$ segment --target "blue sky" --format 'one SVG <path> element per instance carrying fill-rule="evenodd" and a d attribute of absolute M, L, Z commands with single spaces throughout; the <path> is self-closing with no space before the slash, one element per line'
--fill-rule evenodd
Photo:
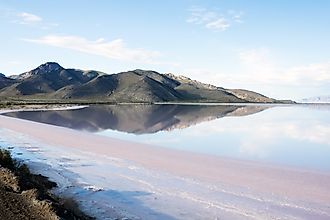
<path fill-rule="evenodd" d="M 244 88 L 256 91 L 275 98 L 285 98 L 298 99 L 318 95 L 330 95 L 330 12 L 330 1 L 325 0 L 311 1 L 295 1 L 275 0 L 271 1 L 253 0 L 223 0 L 195 1 L 191 0 L 143 1 L 130 1 L 126 0 L 116 1 L 43 1 L 0 1 L 0 25 L 1 29 L 0 42 L 0 72 L 8 75 L 21 73 L 34 68 L 47 61 L 55 61 L 68 68 L 93 69 L 111 73 L 135 69 L 151 69 L 162 73 L 169 72 L 179 75 L 184 75 L 205 82 L 228 88 Z"/>

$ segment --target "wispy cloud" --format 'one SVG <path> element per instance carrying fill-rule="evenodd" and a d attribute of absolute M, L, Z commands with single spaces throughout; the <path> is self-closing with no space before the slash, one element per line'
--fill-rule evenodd
<path fill-rule="evenodd" d="M 330 84 L 330 61 L 326 61 L 328 62 L 314 63 L 306 65 L 289 68 L 285 73 L 286 81 L 300 85 L 303 84 L 307 84 L 316 86 L 324 84 Z"/>
<path fill-rule="evenodd" d="M 271 57 L 269 48 L 253 48 L 255 49 L 243 50 L 238 53 L 239 63 L 244 70 L 244 75 L 254 75 L 253 79 L 256 80 L 261 80 L 264 81 L 262 82 L 275 80 L 274 75 L 276 79 L 278 77 L 278 73 L 282 71 L 278 69 L 277 65 L 276 65 Z"/>
<path fill-rule="evenodd" d="M 145 63 L 156 63 L 155 58 L 159 57 L 160 53 L 157 51 L 146 50 L 141 48 L 131 48 L 127 47 L 123 40 L 119 39 L 108 41 L 102 38 L 95 40 L 89 40 L 82 37 L 69 35 L 65 36 L 59 35 L 48 35 L 37 39 L 22 39 L 29 42 L 30 42 L 52 46 L 57 47 L 69 49 L 89 54 L 92 54 L 102 56 L 111 59 L 126 61 L 129 61 Z"/>
<path fill-rule="evenodd" d="M 273 55 L 272 51 L 268 48 L 264 47 L 237 51 L 237 64 L 234 69 L 221 69 L 221 65 L 217 67 L 189 68 L 182 69 L 183 75 L 187 75 L 192 78 L 206 83 L 210 83 L 214 85 L 227 87 L 230 88 L 243 88 L 253 90 L 274 98 L 291 99 L 299 100 L 305 97 L 316 96 L 324 94 L 325 88 L 329 88 L 330 84 L 330 60 L 319 62 L 302 64 L 300 65 L 282 65 L 283 61 Z"/>
<path fill-rule="evenodd" d="M 220 30 L 223 31 L 230 27 L 230 25 L 227 20 L 223 18 L 220 18 L 214 21 L 212 21 L 206 24 L 206 27 L 210 29 Z"/>
<path fill-rule="evenodd" d="M 233 10 L 230 10 L 225 13 L 221 14 L 215 11 L 209 10 L 205 8 L 199 7 L 193 7 L 189 9 L 190 15 L 188 19 L 186 20 L 189 24 L 190 23 L 198 25 L 201 25 L 209 29 L 219 31 L 225 31 L 235 23 L 241 23 L 243 22 L 241 18 L 243 14 L 242 12 L 238 12 Z"/>
<path fill-rule="evenodd" d="M 23 13 L 18 13 L 17 16 L 19 18 L 18 22 L 21 24 L 36 24 L 42 22 L 43 19 L 40 17 L 34 14 L 29 13 L 25 12 L 21 12 Z"/>
<path fill-rule="evenodd" d="M 49 22 L 40 16 L 29 12 L 19 12 L 15 10 L 9 9 L 0 9 L 0 13 L 6 21 L 7 20 L 11 23 L 23 25 L 36 28 L 45 29 L 50 29 L 59 26 L 59 24 L 54 22 Z"/>
<path fill-rule="evenodd" d="M 245 14 L 241 11 L 230 10 L 227 12 L 230 17 L 234 22 L 239 23 L 243 23 L 244 21 L 242 20 L 242 16 Z"/>
<path fill-rule="evenodd" d="M 324 84 L 330 84 L 330 61 L 309 64 L 298 66 L 294 66 L 286 68 L 277 65 L 275 59 L 271 57 L 270 49 L 262 48 L 253 49 L 242 51 L 238 54 L 241 65 L 245 71 L 244 75 L 250 79 L 252 79 L 256 82 L 262 83 L 282 85 L 293 85 L 297 86 L 301 85 L 316 86 Z"/>

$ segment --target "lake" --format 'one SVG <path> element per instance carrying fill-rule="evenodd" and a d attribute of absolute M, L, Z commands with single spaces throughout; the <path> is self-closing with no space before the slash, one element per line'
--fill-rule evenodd
<path fill-rule="evenodd" d="M 53 126 L 56 132 L 74 130 L 77 134 L 95 138 L 95 146 L 87 150 L 68 149 L 58 143 L 42 140 L 11 128 L 1 127 L 1 145 L 11 148 L 18 158 L 26 161 L 36 170 L 41 171 L 40 164 L 46 164 L 47 171 L 55 180 L 62 179 L 58 193 L 75 195 L 86 209 L 104 219 L 109 215 L 128 216 L 133 219 L 204 219 L 228 218 L 233 219 L 286 218 L 295 217 L 304 219 L 312 218 L 325 219 L 330 217 L 330 208 L 323 202 L 330 202 L 326 187 L 330 180 L 330 105 L 218 105 L 214 104 L 204 105 L 169 105 L 97 105 L 79 109 L 50 111 L 41 110 L 8 112 L 2 115 L 35 122 Z M 92 151 L 99 152 L 98 145 L 107 147 L 107 137 L 110 141 L 119 139 L 131 143 L 138 143 L 141 148 L 133 146 L 129 148 L 119 142 L 103 155 L 94 155 Z M 315 192 L 300 194 L 291 189 L 296 186 L 306 189 L 316 188 Z M 145 153 L 159 159 L 146 163 L 142 150 L 144 145 L 149 146 Z M 190 172 L 186 171 L 195 164 L 186 165 L 186 161 L 194 160 L 200 164 Z M 113 150 L 118 148 L 129 151 L 122 154 L 124 158 L 115 155 Z M 214 173 L 209 176 L 203 175 L 204 169 Z M 215 164 L 226 168 L 213 169 Z M 91 205 L 100 211 L 88 209 Z M 136 150 L 136 155 L 130 154 Z"/>
<path fill-rule="evenodd" d="M 102 135 L 183 150 L 234 158 L 262 161 L 284 165 L 288 165 L 330 171 L 330 106 L 326 105 L 285 106 L 263 105 L 161 105 L 114 105 L 112 106 L 93 106 L 81 109 L 54 111 L 32 111 L 12 112 L 4 115 L 28 120 L 75 129 L 80 131 L 91 132 Z"/>

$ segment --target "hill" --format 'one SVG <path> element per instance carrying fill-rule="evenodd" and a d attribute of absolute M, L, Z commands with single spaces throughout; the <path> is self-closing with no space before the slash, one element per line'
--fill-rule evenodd
<path fill-rule="evenodd" d="M 237 89 L 227 89 L 208 84 L 202 83 L 183 76 L 178 76 L 171 74 L 163 74 L 153 71 L 139 69 L 115 74 L 108 74 L 97 71 L 86 71 L 75 69 L 66 69 L 54 62 L 48 62 L 30 71 L 15 76 L 7 77 L 0 75 L 0 96 L 23 99 L 62 100 L 96 100 L 106 102 L 114 102 L 118 103 L 127 102 L 141 102 L 145 103 L 160 102 L 211 102 L 244 103 L 250 102 L 254 103 L 282 103 L 280 101 L 273 99 L 252 91 Z"/>

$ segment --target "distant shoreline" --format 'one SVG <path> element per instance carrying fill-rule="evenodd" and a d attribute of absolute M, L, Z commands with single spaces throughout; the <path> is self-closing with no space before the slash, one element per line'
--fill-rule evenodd
<path fill-rule="evenodd" d="M 232 103 L 210 102 L 155 102 L 151 103 L 147 102 L 120 102 L 116 103 L 112 102 L 103 102 L 81 101 L 72 101 L 68 102 L 64 101 L 51 101 L 47 102 L 43 101 L 26 101 L 28 100 L 20 101 L 8 101 L 0 100 L 0 114 L 10 111 L 39 110 L 70 110 L 83 108 L 87 107 L 91 105 L 189 105 L 194 106 L 192 105 L 217 106 L 251 106 L 255 105 L 264 106 L 293 106 L 291 105 L 300 106 L 314 106 L 318 105 L 321 106 L 325 106 L 330 105 L 330 103 Z"/>
<path fill-rule="evenodd" d="M 222 105 L 220 104 L 226 105 L 235 104 L 239 105 L 256 104 L 276 104 L 280 105 L 301 104 L 308 104 L 306 103 L 298 103 L 294 102 L 290 103 L 280 102 L 221 102 L 211 101 L 213 100 L 203 102 L 189 101 L 190 100 L 184 101 L 169 101 L 161 102 L 163 101 L 157 102 L 122 102 L 104 101 L 82 100 L 77 100 L 79 99 L 73 100 L 55 100 L 33 99 L 12 99 L 8 98 L 2 100 L 0 96 L 0 107 L 2 107 L 14 105 L 81 105 L 104 104 L 112 105 L 119 104 L 142 104 L 140 105 L 147 104 L 191 104 L 191 105 L 195 104 L 202 105 L 202 104 L 209 105 L 215 104 Z"/>

